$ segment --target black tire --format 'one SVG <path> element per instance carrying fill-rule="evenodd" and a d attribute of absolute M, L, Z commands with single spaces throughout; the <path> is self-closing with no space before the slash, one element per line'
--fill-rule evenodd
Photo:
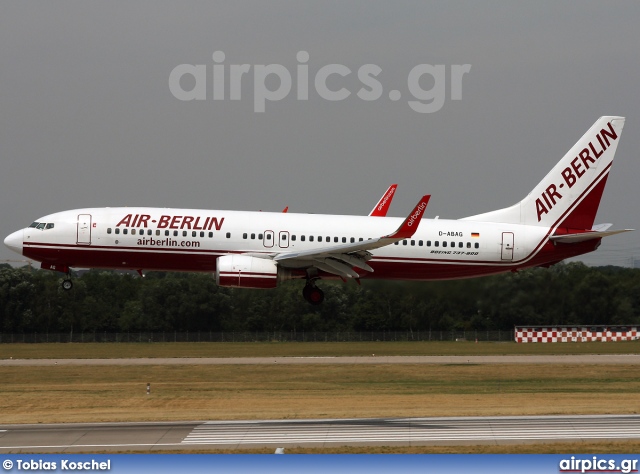
<path fill-rule="evenodd" d="M 316 306 L 321 304 L 324 300 L 324 292 L 320 289 L 316 287 L 310 287 L 310 289 L 308 293 L 307 301 L 312 305 Z"/>
<path fill-rule="evenodd" d="M 62 288 L 66 291 L 68 291 L 72 289 L 73 288 L 73 284 L 72 280 L 68 279 L 62 281 Z"/>

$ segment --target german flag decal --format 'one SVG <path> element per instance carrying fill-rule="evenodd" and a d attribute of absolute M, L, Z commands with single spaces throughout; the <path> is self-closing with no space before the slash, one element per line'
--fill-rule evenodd
<path fill-rule="evenodd" d="M 475 232 L 472 232 L 471 235 L 472 238 L 479 238 L 480 236 L 480 234 Z"/>

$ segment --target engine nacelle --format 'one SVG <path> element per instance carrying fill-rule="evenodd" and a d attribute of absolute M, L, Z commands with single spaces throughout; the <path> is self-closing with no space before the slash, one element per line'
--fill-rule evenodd
<path fill-rule="evenodd" d="M 290 270 L 279 267 L 273 260 L 265 259 L 243 255 L 227 255 L 217 258 L 216 269 L 216 281 L 217 285 L 225 287 L 250 288 L 275 288 L 280 282 L 290 278 Z"/>

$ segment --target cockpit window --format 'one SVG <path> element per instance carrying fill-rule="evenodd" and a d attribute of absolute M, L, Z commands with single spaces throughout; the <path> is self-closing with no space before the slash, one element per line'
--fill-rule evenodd
<path fill-rule="evenodd" d="M 46 224 L 44 223 L 39 223 L 36 228 L 41 230 L 44 229 Z"/>
<path fill-rule="evenodd" d="M 38 222 L 34 222 L 28 227 L 32 228 L 36 228 L 39 224 Z"/>
<path fill-rule="evenodd" d="M 46 229 L 50 229 L 54 228 L 54 223 L 47 223 L 46 225 Z"/>

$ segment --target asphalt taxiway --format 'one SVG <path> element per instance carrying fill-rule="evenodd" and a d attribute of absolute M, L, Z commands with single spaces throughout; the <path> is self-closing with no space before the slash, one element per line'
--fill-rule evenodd
<path fill-rule="evenodd" d="M 99 359 L 0 359 L 0 366 L 18 367 L 63 365 L 82 366 L 133 365 L 248 365 L 281 364 L 291 365 L 348 364 L 469 364 L 613 364 L 628 364 L 633 365 L 640 364 L 640 354 L 585 354 L 583 355 L 505 355 L 483 356 L 388 356 L 290 357 L 252 357 L 240 358 L 236 357 L 222 358 L 121 358 Z"/>

